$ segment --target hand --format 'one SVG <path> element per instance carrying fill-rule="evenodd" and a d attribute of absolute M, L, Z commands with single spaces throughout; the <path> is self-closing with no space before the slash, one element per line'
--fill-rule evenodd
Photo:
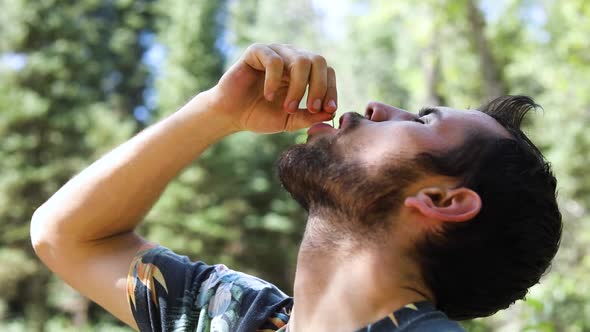
<path fill-rule="evenodd" d="M 337 95 L 335 73 L 322 56 L 287 45 L 275 44 L 255 44 L 250 46 L 237 62 L 226 72 L 215 87 L 208 91 L 213 111 L 229 121 L 235 131 L 247 130 L 262 133 L 271 133 L 285 131 L 293 131 L 308 127 L 315 123 L 331 120 L 337 108 Z M 305 109 L 299 109 L 299 104 L 309 84 L 309 91 Z"/>

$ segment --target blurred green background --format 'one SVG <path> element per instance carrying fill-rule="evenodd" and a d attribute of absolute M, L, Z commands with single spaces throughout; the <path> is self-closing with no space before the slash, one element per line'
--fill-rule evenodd
<path fill-rule="evenodd" d="M 559 195 L 565 226 L 561 249 L 549 274 L 521 301 L 492 317 L 464 323 L 469 331 L 590 331 L 590 217 L 590 167 L 590 70 L 590 1 L 454 0 L 393 1 L 389 0 L 229 0 L 225 1 L 143 0 L 0 0 L 0 331 L 129 331 L 102 309 L 76 293 L 43 267 L 32 251 L 29 239 L 29 221 L 34 210 L 72 176 L 109 150 L 152 123 L 174 111 L 195 94 L 214 85 L 224 70 L 252 42 L 286 42 L 322 53 L 337 71 L 340 111 L 362 111 L 368 100 L 378 100 L 414 111 L 424 105 L 448 105 L 458 108 L 474 108 L 498 94 L 531 94 L 546 110 L 527 119 L 526 129 L 553 163 L 559 182 Z M 306 215 L 280 188 L 274 170 L 275 157 L 286 147 L 305 138 L 304 132 L 292 134 L 267 135 L 237 134 L 216 145 L 174 181 L 140 228 L 142 234 L 176 251 L 210 263 L 224 263 L 235 269 L 258 275 L 291 292 L 296 251 Z"/>

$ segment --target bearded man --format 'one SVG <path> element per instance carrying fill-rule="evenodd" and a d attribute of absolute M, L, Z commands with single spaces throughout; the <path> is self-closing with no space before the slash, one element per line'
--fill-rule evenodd
<path fill-rule="evenodd" d="M 144 331 L 463 331 L 456 320 L 488 316 L 522 298 L 546 271 L 559 246 L 562 224 L 556 200 L 556 181 L 546 160 L 519 128 L 522 118 L 537 105 L 527 96 L 503 96 L 475 110 L 458 110 L 445 107 L 427 107 L 416 114 L 377 102 L 368 103 L 364 116 L 349 112 L 340 117 L 338 130 L 320 122 L 331 120 L 338 106 L 335 73 L 322 56 L 286 45 L 255 45 L 251 46 L 211 90 L 200 93 L 178 111 L 135 136 L 74 177 L 34 213 L 31 229 L 32 245 L 43 262 L 63 280 L 132 327 Z M 133 231 L 171 180 L 210 145 L 231 134 L 244 130 L 263 133 L 299 130 L 310 126 L 308 143 L 290 147 L 279 157 L 278 170 L 283 185 L 309 214 L 298 257 L 292 298 L 269 283 L 223 266 L 192 261 L 145 239 Z M 298 107 L 308 86 L 309 90 L 305 108 Z"/>

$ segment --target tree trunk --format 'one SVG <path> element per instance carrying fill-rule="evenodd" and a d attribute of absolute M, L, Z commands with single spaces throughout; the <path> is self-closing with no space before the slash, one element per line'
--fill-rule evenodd
<path fill-rule="evenodd" d="M 429 46 L 425 51 L 423 55 L 423 71 L 427 86 L 425 105 L 433 106 L 444 105 L 446 104 L 445 99 L 439 91 L 441 71 L 441 62 L 437 35 L 435 31 L 432 36 L 432 40 Z"/>
<path fill-rule="evenodd" d="M 46 286 L 49 280 L 49 273 L 46 271 L 41 271 L 33 278 L 29 278 L 29 286 L 24 295 L 26 304 L 24 312 L 25 319 L 27 323 L 27 331 L 36 332 L 44 332 L 45 324 L 49 316 L 47 301 L 47 290 Z"/>
<path fill-rule="evenodd" d="M 497 97 L 506 93 L 507 89 L 501 78 L 501 72 L 492 54 L 490 45 L 484 34 L 485 22 L 482 14 L 473 0 L 467 0 L 468 19 L 470 26 L 470 36 L 475 48 L 478 53 L 480 61 L 480 70 L 483 77 L 484 89 L 484 95 L 490 99 Z"/>
<path fill-rule="evenodd" d="M 73 323 L 75 327 L 82 328 L 86 326 L 88 321 L 88 314 L 90 303 L 89 299 L 81 295 L 80 296 L 77 302 L 78 302 L 76 307 L 73 311 Z"/>

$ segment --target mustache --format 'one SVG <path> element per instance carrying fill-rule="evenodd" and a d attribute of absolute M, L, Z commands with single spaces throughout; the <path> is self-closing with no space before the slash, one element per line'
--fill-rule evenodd
<path fill-rule="evenodd" d="M 347 124 L 343 131 L 343 134 L 353 130 L 358 127 L 363 120 L 365 120 L 365 117 L 360 114 L 355 112 L 356 113 L 351 113 L 351 114 L 348 119 Z"/>

